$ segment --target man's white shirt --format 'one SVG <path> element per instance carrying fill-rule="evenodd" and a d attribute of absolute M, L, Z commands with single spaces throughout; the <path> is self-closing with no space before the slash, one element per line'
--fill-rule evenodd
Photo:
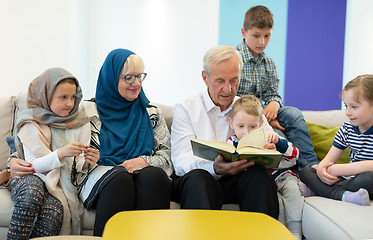
<path fill-rule="evenodd" d="M 214 104 L 209 95 L 207 89 L 206 90 L 193 97 L 175 105 L 171 130 L 171 157 L 175 170 L 176 176 L 181 176 L 194 169 L 205 169 L 216 178 L 218 177 L 213 168 L 213 161 L 200 158 L 193 155 L 190 139 L 199 139 L 226 142 L 233 132 L 229 125 L 228 119 L 230 115 L 233 103 L 224 111 L 222 112 L 219 107 Z M 263 125 L 266 129 L 271 128 L 266 119 L 265 118 Z M 238 98 L 236 96 L 233 102 L 235 102 Z"/>

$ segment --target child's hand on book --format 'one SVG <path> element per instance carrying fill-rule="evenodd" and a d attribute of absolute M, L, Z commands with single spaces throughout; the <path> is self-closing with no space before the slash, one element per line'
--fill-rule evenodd
<path fill-rule="evenodd" d="M 214 170 L 217 175 L 233 175 L 238 173 L 249 167 L 254 165 L 254 162 L 249 162 L 246 160 L 245 159 L 233 162 L 228 162 L 224 161 L 222 156 L 220 155 L 218 155 L 215 159 L 213 164 Z"/>
<path fill-rule="evenodd" d="M 276 150 L 276 147 L 274 143 L 268 143 L 262 147 L 265 149 L 272 150 Z"/>
<path fill-rule="evenodd" d="M 272 143 L 276 144 L 277 143 L 279 139 L 279 135 L 275 132 L 273 131 L 270 131 L 266 132 L 267 139 L 267 143 L 269 144 Z"/>

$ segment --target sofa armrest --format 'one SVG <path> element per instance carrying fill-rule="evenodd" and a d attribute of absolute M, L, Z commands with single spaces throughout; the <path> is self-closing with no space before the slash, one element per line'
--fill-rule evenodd
<path fill-rule="evenodd" d="M 6 137 L 11 136 L 12 134 L 14 118 L 14 102 L 16 97 L 14 96 L 12 96 L 7 97 L 0 97 L 0 152 L 0 169 L 2 170 L 6 168 L 7 166 L 7 160 L 10 154 L 10 149 L 6 141 Z"/>

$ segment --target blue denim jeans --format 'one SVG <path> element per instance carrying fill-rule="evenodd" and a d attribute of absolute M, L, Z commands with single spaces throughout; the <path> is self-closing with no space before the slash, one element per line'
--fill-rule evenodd
<path fill-rule="evenodd" d="M 277 119 L 281 126 L 287 130 L 283 133 L 288 140 L 290 142 L 299 149 L 299 158 L 297 162 L 297 168 L 292 170 L 298 171 L 306 166 L 318 164 L 318 160 L 314 150 L 307 126 L 305 121 L 303 115 L 300 110 L 294 107 L 288 106 L 279 108 Z M 280 130 L 275 132 L 281 132 Z"/>

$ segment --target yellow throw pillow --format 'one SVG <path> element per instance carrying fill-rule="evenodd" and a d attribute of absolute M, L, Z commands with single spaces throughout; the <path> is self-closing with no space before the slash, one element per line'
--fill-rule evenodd
<path fill-rule="evenodd" d="M 341 127 L 328 127 L 308 122 L 306 122 L 315 152 L 320 162 L 324 157 L 325 157 L 331 147 L 334 140 L 335 135 L 339 129 Z M 349 152 L 349 148 L 348 148 L 346 149 L 345 149 L 341 157 L 337 162 L 338 163 L 347 163 L 350 161 Z"/>

